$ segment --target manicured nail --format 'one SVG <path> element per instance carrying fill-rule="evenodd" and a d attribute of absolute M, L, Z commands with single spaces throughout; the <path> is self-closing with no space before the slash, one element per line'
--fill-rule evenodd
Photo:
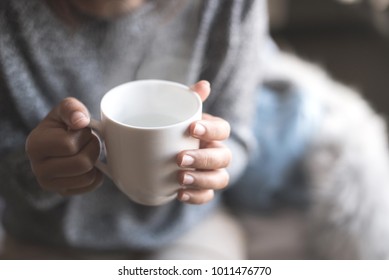
<path fill-rule="evenodd" d="M 193 157 L 188 155 L 184 155 L 181 162 L 181 166 L 189 166 L 193 164 L 194 163 L 194 159 Z"/>
<path fill-rule="evenodd" d="M 86 115 L 79 111 L 74 112 L 71 116 L 71 120 L 70 118 L 72 124 L 75 125 L 76 125 L 80 122 L 84 121 L 88 121 L 88 119 Z"/>
<path fill-rule="evenodd" d="M 190 198 L 190 197 L 187 193 L 183 193 L 183 194 L 180 198 L 181 201 L 185 201 L 184 202 L 189 200 Z"/>
<path fill-rule="evenodd" d="M 186 174 L 185 174 L 183 180 L 183 184 L 185 185 L 189 185 L 193 184 L 194 180 L 194 177 L 192 175 Z"/>
<path fill-rule="evenodd" d="M 209 82 L 210 81 L 203 80 L 199 82 L 201 83 L 201 84 L 206 87 L 210 88 L 211 86 Z"/>
<path fill-rule="evenodd" d="M 195 126 L 194 130 L 194 134 L 198 136 L 201 136 L 205 134 L 206 133 L 206 129 L 205 126 L 199 123 L 198 122 Z"/>

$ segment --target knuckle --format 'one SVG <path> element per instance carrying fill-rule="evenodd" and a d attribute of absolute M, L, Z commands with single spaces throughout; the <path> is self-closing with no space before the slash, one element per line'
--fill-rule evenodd
<path fill-rule="evenodd" d="M 204 150 L 199 158 L 199 164 L 201 168 L 208 169 L 212 169 L 223 168 L 227 167 L 230 163 L 232 159 L 232 154 L 230 150 L 226 148 L 223 148 L 219 149 L 213 149 L 208 151 Z"/>
<path fill-rule="evenodd" d="M 30 168 L 31 172 L 35 175 L 36 178 L 40 177 L 38 165 L 32 161 L 30 161 Z"/>
<path fill-rule="evenodd" d="M 196 165 L 201 169 L 213 169 L 217 165 L 218 157 L 214 157 L 216 156 L 209 150 L 205 149 L 203 149 L 196 155 L 195 160 Z"/>
<path fill-rule="evenodd" d="M 221 179 L 221 188 L 224 188 L 228 186 L 230 180 L 230 176 L 226 169 L 224 169 L 220 172 L 222 172 Z"/>
<path fill-rule="evenodd" d="M 48 191 L 52 191 L 54 189 L 55 185 L 51 180 L 46 179 L 37 177 L 38 184 L 39 184 L 42 189 Z"/>
<path fill-rule="evenodd" d="M 214 195 L 214 194 L 213 190 L 209 190 L 205 191 L 203 195 L 201 195 L 198 201 L 198 204 L 204 204 L 208 202 L 213 199 Z"/>
<path fill-rule="evenodd" d="M 212 168 L 214 165 L 215 159 L 209 154 L 211 153 L 205 152 L 203 155 L 202 160 L 202 164 L 203 168 L 208 169 Z"/>
<path fill-rule="evenodd" d="M 43 174 L 39 171 L 39 167 L 34 166 L 34 167 L 31 168 L 32 171 L 35 176 L 36 180 L 38 181 L 39 185 L 44 186 L 47 179 L 48 181 L 49 179 L 48 177 L 47 174 Z"/>
<path fill-rule="evenodd" d="M 96 181 L 97 173 L 96 168 L 93 168 L 92 170 L 85 174 L 84 179 L 83 185 L 87 187 L 89 186 L 92 187 L 94 186 L 95 179 Z"/>
<path fill-rule="evenodd" d="M 218 117 L 219 118 L 216 118 L 214 123 L 213 124 L 213 129 L 210 129 L 210 138 L 217 140 L 224 140 L 228 138 L 230 134 L 231 130 L 231 128 L 230 123 L 223 119 Z"/>
<path fill-rule="evenodd" d="M 93 170 L 95 170 L 95 174 L 93 183 L 91 185 L 93 189 L 95 189 L 101 186 L 104 180 L 104 178 L 103 173 L 96 168 Z"/>
<path fill-rule="evenodd" d="M 220 169 L 210 172 L 212 173 L 206 174 L 206 177 L 201 178 L 198 178 L 197 183 L 199 187 L 213 189 L 217 190 L 225 188 L 229 183 L 229 175 L 226 169 Z"/>
<path fill-rule="evenodd" d="M 29 159 L 32 159 L 37 157 L 37 152 L 35 151 L 46 144 L 44 143 L 42 143 L 42 139 L 43 138 L 39 137 L 39 132 L 37 132 L 37 129 L 33 129 L 27 137 L 25 144 L 25 151 Z"/>
<path fill-rule="evenodd" d="M 70 117 L 73 112 L 80 111 L 87 111 L 85 107 L 80 101 L 73 97 L 67 97 L 61 101 L 59 105 L 56 109 L 57 114 L 61 117 L 62 120 L 66 120 L 65 121 L 67 125 L 69 121 L 70 123 Z"/>
<path fill-rule="evenodd" d="M 31 163 L 31 170 L 35 176 L 38 181 L 38 182 L 42 187 L 42 185 L 46 185 L 49 180 L 50 180 L 52 175 L 49 171 L 45 164 L 39 164 Z"/>
<path fill-rule="evenodd" d="M 229 138 L 231 131 L 231 127 L 230 123 L 224 120 L 224 122 L 226 133 L 226 139 Z"/>
<path fill-rule="evenodd" d="M 62 141 L 62 145 L 61 149 L 68 155 L 76 155 L 79 151 L 79 146 L 76 140 L 72 137 L 68 137 L 67 139 L 64 139 L 63 143 Z"/>
<path fill-rule="evenodd" d="M 217 118 L 217 122 L 215 123 L 219 129 L 218 130 L 220 136 L 223 136 L 223 138 L 228 138 L 229 135 L 231 130 L 231 126 L 230 126 L 229 122 L 221 118 Z"/>
<path fill-rule="evenodd" d="M 217 170 L 213 175 L 210 180 L 209 185 L 216 189 L 221 189 L 225 188 L 228 184 L 229 180 L 229 176 L 225 169 L 220 169 L 222 170 Z"/>
<path fill-rule="evenodd" d="M 92 159 L 89 156 L 85 155 L 80 155 L 77 161 L 77 166 L 76 166 L 79 171 L 87 173 L 85 172 L 88 172 L 93 171 L 94 167 L 94 163 Z"/>
<path fill-rule="evenodd" d="M 223 163 L 223 167 L 228 167 L 230 164 L 232 160 L 232 153 L 230 149 L 226 148 L 225 149 L 225 159 Z"/>
<path fill-rule="evenodd" d="M 35 144 L 35 140 L 33 135 L 34 131 L 32 131 L 28 136 L 26 140 L 25 147 L 26 154 L 30 157 L 32 154 L 33 149 L 34 151 Z"/>
<path fill-rule="evenodd" d="M 213 164 L 212 166 L 214 169 L 219 168 L 223 168 L 227 167 L 230 163 L 231 159 L 231 153 L 228 148 L 223 147 L 221 148 L 216 148 L 215 151 L 213 159 Z"/>
<path fill-rule="evenodd" d="M 66 97 L 61 101 L 59 105 L 60 109 L 61 112 L 68 111 L 70 111 L 74 109 L 75 105 L 76 99 L 72 97 Z"/>

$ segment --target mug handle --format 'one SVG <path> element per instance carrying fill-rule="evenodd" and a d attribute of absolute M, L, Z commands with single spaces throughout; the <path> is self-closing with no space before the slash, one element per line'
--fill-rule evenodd
<path fill-rule="evenodd" d="M 103 144 L 102 138 L 103 140 L 102 133 L 102 123 L 99 121 L 92 118 L 91 117 L 88 127 L 90 127 L 92 129 L 92 133 L 94 133 L 97 137 L 100 143 L 100 148 Z M 111 175 L 107 164 L 98 159 L 95 164 L 96 168 L 97 168 L 102 172 L 108 177 L 112 180 L 112 176 Z M 102 149 L 99 150 L 102 151 Z"/>

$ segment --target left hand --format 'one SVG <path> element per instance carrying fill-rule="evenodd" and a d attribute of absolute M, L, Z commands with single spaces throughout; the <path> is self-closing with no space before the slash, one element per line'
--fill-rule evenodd
<path fill-rule="evenodd" d="M 180 167 L 193 169 L 180 171 L 178 178 L 180 183 L 183 187 L 178 193 L 178 199 L 186 203 L 195 204 L 201 204 L 206 203 L 213 199 L 214 195 L 214 190 L 219 190 L 224 188 L 228 185 L 229 179 L 229 175 L 226 169 L 230 162 L 232 157 L 230 149 L 221 141 L 228 139 L 230 132 L 230 126 L 228 122 L 220 118 L 204 113 L 202 120 L 194 122 L 190 125 L 189 130 L 191 136 L 200 139 L 200 149 L 194 150 L 186 150 L 179 153 L 177 157 L 177 163 Z M 210 93 L 210 84 L 206 81 L 200 81 L 191 88 L 200 95 L 202 102 L 206 100 Z"/>

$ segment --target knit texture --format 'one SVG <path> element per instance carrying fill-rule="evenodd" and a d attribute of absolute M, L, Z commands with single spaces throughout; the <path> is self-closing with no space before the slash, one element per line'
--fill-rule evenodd
<path fill-rule="evenodd" d="M 112 21 L 85 18 L 82 25 L 75 29 L 67 26 L 61 21 L 40 0 L 9 0 L 0 4 L 0 183 L 0 193 L 7 200 L 3 222 L 7 233 L 21 239 L 50 245 L 102 250 L 155 249 L 170 242 L 192 227 L 218 204 L 218 197 L 206 205 L 198 206 L 186 205 L 177 201 L 163 206 L 155 207 L 142 206 L 132 202 L 107 179 L 102 187 L 91 193 L 72 197 L 65 197 L 43 191 L 37 184 L 25 155 L 24 145 L 27 135 L 58 102 L 67 96 L 73 96 L 85 103 L 94 118 L 99 118 L 99 101 L 107 90 L 121 83 L 133 80 L 148 78 L 166 79 L 191 84 L 200 79 L 208 79 L 213 86 L 212 94 L 204 105 L 205 111 L 226 119 L 232 126 L 232 137 L 227 141 L 233 153 L 234 160 L 229 169 L 232 181 L 236 180 L 245 165 L 253 140 L 250 128 L 250 121 L 254 106 L 254 90 L 260 79 L 261 71 L 260 52 L 266 38 L 266 10 L 265 1 L 229 0 L 186 1 L 184 6 L 172 12 L 178 0 L 168 0 L 165 4 L 166 8 L 157 10 L 154 1 L 147 2 L 144 6 L 128 15 Z"/>

